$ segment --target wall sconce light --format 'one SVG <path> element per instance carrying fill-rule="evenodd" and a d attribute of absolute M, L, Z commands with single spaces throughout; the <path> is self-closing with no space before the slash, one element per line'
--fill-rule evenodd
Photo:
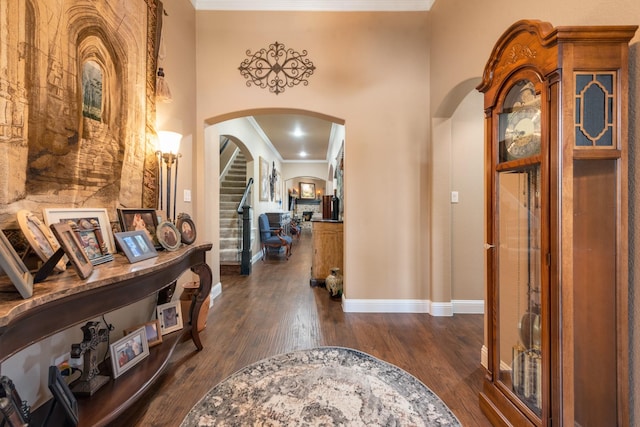
<path fill-rule="evenodd" d="M 158 131 L 158 142 L 156 154 L 158 161 L 159 193 L 159 209 L 163 209 L 163 193 L 162 195 L 163 180 L 162 161 L 164 161 L 166 172 L 166 218 L 170 221 L 175 221 L 176 217 L 177 180 L 178 172 L 178 160 L 182 155 L 178 153 L 182 137 L 179 133 L 167 131 Z M 173 191 L 174 195 L 173 206 L 171 210 L 171 182 L 172 168 L 175 163 L 174 176 L 174 184 Z M 173 210 L 173 216 L 170 214 Z"/>

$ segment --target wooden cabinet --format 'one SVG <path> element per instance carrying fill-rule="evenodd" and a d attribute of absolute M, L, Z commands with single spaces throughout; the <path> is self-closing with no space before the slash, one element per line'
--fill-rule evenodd
<path fill-rule="evenodd" d="M 479 90 L 484 93 L 487 268 L 487 322 L 488 370 L 479 404 L 495 426 L 624 426 L 629 424 L 628 329 L 628 227 L 627 164 L 628 44 L 635 33 L 637 26 L 557 27 L 538 21 L 520 21 L 511 26 L 497 42 L 488 61 Z"/>
<path fill-rule="evenodd" d="M 331 267 L 339 267 L 344 275 L 343 264 L 343 225 L 342 221 L 323 220 L 312 220 L 312 258 L 311 277 L 310 286 L 323 285 L 326 278 L 330 273 Z"/>
<path fill-rule="evenodd" d="M 58 275 L 52 276 L 34 286 L 33 297 L 23 300 L 17 292 L 0 292 L 0 362 L 41 339 L 108 312 L 130 304 L 152 295 L 179 277 L 185 271 L 190 269 L 199 276 L 200 282 L 198 291 L 191 305 L 192 318 L 198 322 L 201 307 L 211 291 L 212 273 L 206 262 L 206 252 L 212 249 L 211 243 L 196 243 L 173 252 L 161 251 L 158 257 L 132 264 L 122 255 L 116 255 L 114 261 L 96 266 L 93 272 L 86 280 L 81 280 L 71 268 Z M 109 381 L 92 396 L 78 398 L 79 414 L 79 426 L 99 426 L 109 424 L 150 388 L 166 367 L 176 345 L 189 336 L 199 351 L 203 348 L 200 338 L 198 325 L 185 321 L 185 329 L 164 336 L 162 344 L 151 349 L 149 357 L 117 379 Z M 0 282 L 0 289 L 11 288 L 11 283 L 3 278 Z M 39 425 L 38 416 L 46 415 L 46 410 L 35 414 L 33 425 Z M 49 425 L 62 425 L 52 421 Z M 188 319 L 189 313 L 183 316 Z"/>

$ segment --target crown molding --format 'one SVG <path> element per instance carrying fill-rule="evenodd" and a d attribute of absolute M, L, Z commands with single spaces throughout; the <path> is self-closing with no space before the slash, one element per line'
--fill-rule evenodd
<path fill-rule="evenodd" d="M 436 0 L 191 0 L 196 10 L 257 11 L 342 11 L 346 12 L 353 11 L 387 11 L 391 12 L 408 11 L 428 11 Z"/>

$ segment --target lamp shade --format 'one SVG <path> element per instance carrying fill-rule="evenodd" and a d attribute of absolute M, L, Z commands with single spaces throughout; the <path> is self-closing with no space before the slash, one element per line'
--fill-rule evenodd
<path fill-rule="evenodd" d="M 158 131 L 158 150 L 164 153 L 168 153 L 177 154 L 179 150 L 182 135 L 176 132 L 168 131 Z"/>

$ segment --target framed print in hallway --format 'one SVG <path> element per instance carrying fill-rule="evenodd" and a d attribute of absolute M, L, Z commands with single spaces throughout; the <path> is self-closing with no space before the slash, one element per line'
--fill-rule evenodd
<path fill-rule="evenodd" d="M 314 199 L 316 198 L 315 189 L 315 184 L 313 183 L 306 183 L 300 182 L 300 198 L 303 199 Z"/>
<path fill-rule="evenodd" d="M 259 173 L 260 173 L 259 196 L 259 201 L 269 201 L 270 189 L 270 177 L 269 164 L 267 160 L 260 156 L 260 168 Z"/>

